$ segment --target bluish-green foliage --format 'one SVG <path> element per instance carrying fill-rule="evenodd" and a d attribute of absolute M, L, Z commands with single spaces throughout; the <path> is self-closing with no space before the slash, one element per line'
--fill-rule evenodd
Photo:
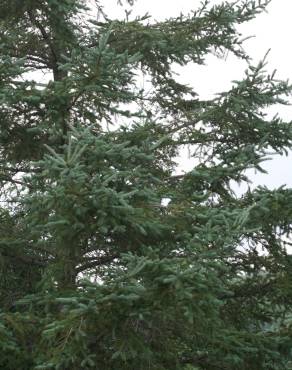
<path fill-rule="evenodd" d="M 282 187 L 273 191 L 261 187 L 237 197 L 232 190 L 232 182 L 248 182 L 246 170 L 252 168 L 262 171 L 261 164 L 271 152 L 285 154 L 292 146 L 291 123 L 265 115 L 265 108 L 279 103 L 285 104 L 292 87 L 266 71 L 266 59 L 254 64 L 243 49 L 237 25 L 252 19 L 266 8 L 269 1 L 244 1 L 213 6 L 211 1 L 205 1 L 189 15 L 156 22 L 149 15 L 119 20 L 102 13 L 102 3 L 97 0 L 95 5 L 103 15 L 98 21 L 91 18 L 92 11 L 82 0 L 2 0 L 0 4 L 0 173 L 1 195 L 0 222 L 0 368 L 4 370 L 78 370 L 82 369 L 117 370 L 280 370 L 289 369 L 291 350 L 292 259 L 287 252 L 292 216 L 292 189 Z M 173 64 L 203 63 L 208 54 L 224 55 L 227 51 L 247 61 L 247 72 L 241 81 L 235 81 L 232 88 L 213 99 L 201 101 L 193 88 L 179 83 L 172 71 Z M 189 145 L 194 161 L 193 170 L 181 175 L 175 174 L 176 159 L 183 145 Z M 139 78 L 143 75 L 148 82 L 147 89 L 140 88 Z"/>

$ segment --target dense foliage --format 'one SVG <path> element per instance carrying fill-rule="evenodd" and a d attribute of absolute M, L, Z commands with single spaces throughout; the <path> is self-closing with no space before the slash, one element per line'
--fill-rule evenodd
<path fill-rule="evenodd" d="M 111 19 L 98 1 L 89 9 L 83 0 L 0 0 L 0 180 L 1 184 L 0 231 L 0 368 L 4 370 L 58 369 L 63 370 L 97 369 L 102 370 L 140 369 L 235 370 L 288 369 L 291 353 L 292 260 L 287 252 L 292 216 L 292 190 L 284 187 L 272 191 L 262 187 L 238 196 L 232 190 L 233 182 L 247 182 L 246 169 L 261 169 L 261 162 L 271 153 L 285 154 L 292 146 L 291 123 L 265 115 L 266 108 L 285 101 L 292 87 L 265 71 L 265 60 L 255 65 L 245 53 L 237 26 L 252 19 L 266 8 L 269 1 L 244 1 L 215 5 L 206 1 L 192 14 L 157 22 L 147 15 L 135 19 L 128 13 L 124 20 Z M 192 87 L 180 84 L 173 72 L 173 65 L 202 64 L 208 54 L 224 55 L 227 51 L 247 61 L 247 68 L 244 79 L 234 82 L 231 89 L 203 102 Z M 176 160 L 183 145 L 189 145 L 193 160 L 193 170 L 181 175 L 176 172 Z"/>

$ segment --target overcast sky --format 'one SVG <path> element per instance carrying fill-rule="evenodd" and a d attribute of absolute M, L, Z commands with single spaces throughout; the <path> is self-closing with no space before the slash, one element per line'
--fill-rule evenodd
<path fill-rule="evenodd" d="M 245 42 L 245 49 L 256 62 L 263 58 L 266 52 L 271 48 L 268 58 L 267 70 L 271 72 L 276 69 L 278 78 L 292 80 L 292 53 L 291 46 L 292 24 L 291 20 L 292 8 L 292 0 L 273 0 L 267 9 L 267 13 L 263 13 L 252 21 L 239 27 L 244 36 L 256 36 Z M 246 67 L 245 63 L 236 59 L 230 54 L 225 61 L 212 56 L 208 57 L 206 66 L 196 66 L 192 65 L 178 69 L 181 81 L 191 84 L 202 98 L 210 98 L 213 94 L 230 88 L 233 80 L 240 79 L 244 74 Z M 191 10 L 198 8 L 200 0 L 137 0 L 133 10 L 133 16 L 137 14 L 141 15 L 147 12 L 152 15 L 154 19 L 160 20 L 173 16 L 177 16 L 181 13 L 187 13 Z M 291 156 L 285 157 L 278 157 L 268 162 L 263 166 L 270 174 L 256 174 L 249 172 L 255 185 L 264 184 L 271 188 L 277 187 L 285 184 L 292 188 Z M 123 14 L 120 8 L 116 6 L 117 0 L 106 0 L 104 9 L 112 17 L 118 17 Z M 288 121 L 292 120 L 292 106 L 280 106 L 273 109 L 272 114 L 278 112 L 281 117 Z M 182 168 L 188 171 L 192 166 L 192 161 L 188 157 L 186 150 L 181 161 Z M 220 0 L 211 0 L 211 3 L 220 3 Z"/>

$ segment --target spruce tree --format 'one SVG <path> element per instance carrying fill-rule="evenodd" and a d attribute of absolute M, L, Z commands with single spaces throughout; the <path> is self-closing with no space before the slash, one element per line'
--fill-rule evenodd
<path fill-rule="evenodd" d="M 238 196 L 232 189 L 232 183 L 248 183 L 246 169 L 262 170 L 261 164 L 271 153 L 284 154 L 292 147 L 291 122 L 285 122 L 277 116 L 270 119 L 265 108 L 279 103 L 286 104 L 292 87 L 266 71 L 266 59 L 255 64 L 243 50 L 243 39 L 237 27 L 266 9 L 270 0 L 226 2 L 215 5 L 206 0 L 192 13 L 157 22 L 148 15 L 132 18 L 128 13 L 124 20 L 113 19 L 102 11 L 102 2 L 96 0 L 95 11 L 83 0 L 0 0 L 0 180 L 1 184 L 0 233 L 0 368 L 4 370 L 58 369 L 141 370 L 234 370 L 289 369 L 291 346 L 292 260 L 287 251 L 292 215 L 292 190 L 284 187 L 274 190 L 260 187 Z M 211 52 L 219 56 L 227 52 L 246 61 L 245 77 L 214 98 L 202 101 L 191 86 L 179 83 L 173 71 L 173 65 L 202 64 Z M 176 159 L 184 145 L 189 145 L 193 160 L 193 169 L 181 175 L 176 174 Z M 147 80 L 147 89 L 140 86 L 141 75 Z M 97 20 L 94 14 L 98 8 L 102 16 Z"/>

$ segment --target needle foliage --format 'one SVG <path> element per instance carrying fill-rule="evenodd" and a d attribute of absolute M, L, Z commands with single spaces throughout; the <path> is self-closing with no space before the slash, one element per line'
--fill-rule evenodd
<path fill-rule="evenodd" d="M 148 15 L 132 16 L 128 10 L 123 20 L 104 13 L 102 1 L 62 0 L 1 0 L 0 5 L 0 268 L 0 368 L 4 370 L 74 370 L 87 369 L 110 370 L 280 370 L 289 369 L 291 350 L 292 259 L 288 252 L 292 215 L 292 190 L 285 187 L 273 190 L 262 187 L 247 190 L 240 196 L 232 191 L 235 183 L 248 184 L 247 169 L 262 171 L 262 163 L 271 153 L 284 154 L 292 147 L 291 123 L 266 114 L 267 108 L 276 104 L 285 104 L 292 87 L 266 71 L 266 59 L 255 64 L 245 52 L 238 26 L 265 10 L 270 1 L 202 2 L 193 12 L 157 22 Z M 202 65 L 211 53 L 222 59 L 228 53 L 246 61 L 246 74 L 227 91 L 203 101 L 193 87 L 181 83 L 174 72 L 175 66 Z M 184 146 L 189 146 L 194 168 L 181 174 L 177 172 L 177 157 Z M 116 6 L 128 8 L 136 5 L 125 2 Z"/>

